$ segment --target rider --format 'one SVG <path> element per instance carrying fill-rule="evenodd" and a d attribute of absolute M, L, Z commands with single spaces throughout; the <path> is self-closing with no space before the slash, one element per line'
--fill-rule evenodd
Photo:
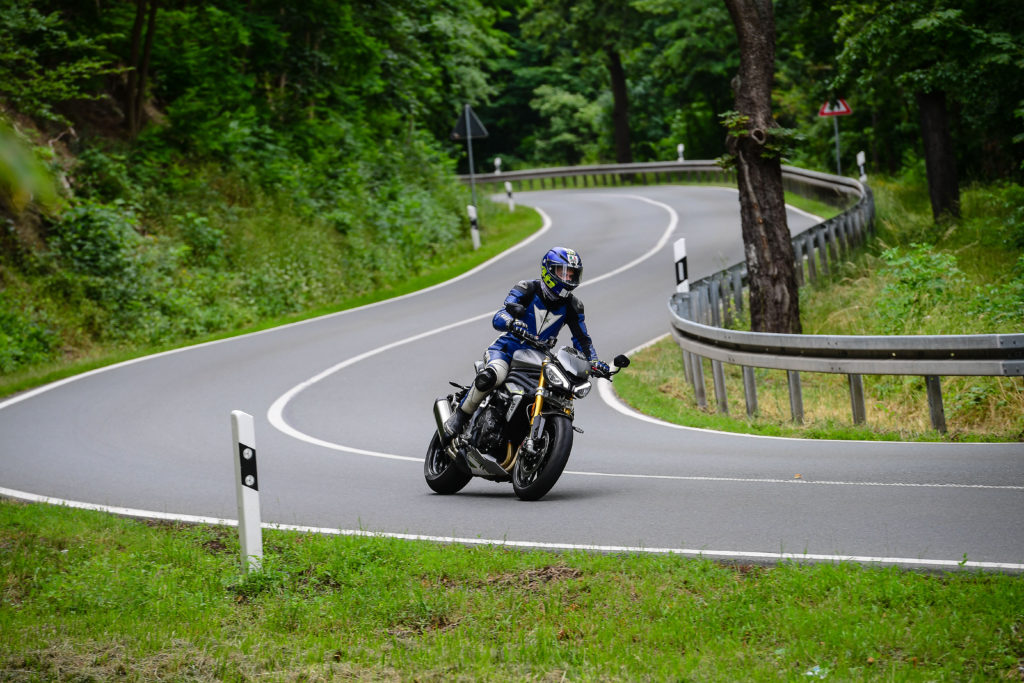
<path fill-rule="evenodd" d="M 599 374 L 607 374 L 610 369 L 607 363 L 599 360 L 585 323 L 583 305 L 572 293 L 582 280 L 582 260 L 575 250 L 556 246 L 547 252 L 541 260 L 541 278 L 534 280 L 522 280 L 512 288 L 505 300 L 505 304 L 513 303 L 525 306 L 524 316 L 519 320 L 514 319 L 503 306 L 494 316 L 492 322 L 495 329 L 504 332 L 487 349 L 488 362 L 476 376 L 472 386 L 459 406 L 445 423 L 442 438 L 446 442 L 459 433 L 487 394 L 506 380 L 514 351 L 528 347 L 522 340 L 527 333 L 545 341 L 554 341 L 564 324 L 569 324 L 574 347 L 588 358 Z"/>

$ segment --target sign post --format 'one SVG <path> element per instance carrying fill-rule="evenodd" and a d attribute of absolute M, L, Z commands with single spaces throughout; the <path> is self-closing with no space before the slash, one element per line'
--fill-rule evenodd
<path fill-rule="evenodd" d="M 824 102 L 819 110 L 818 115 L 822 117 L 832 117 L 834 126 L 836 153 L 837 175 L 842 175 L 841 168 L 840 142 L 838 124 L 838 117 L 852 114 L 852 110 L 844 99 L 839 99 L 833 102 L 829 101 Z"/>
<path fill-rule="evenodd" d="M 474 215 L 477 202 L 475 188 L 474 165 L 472 139 L 484 139 L 488 137 L 488 132 L 467 103 L 464 107 L 464 113 L 457 120 L 451 135 L 452 140 L 466 139 L 468 149 L 469 170 L 471 189 L 472 205 Z M 479 238 L 477 233 L 474 240 L 474 249 L 479 249 Z"/>

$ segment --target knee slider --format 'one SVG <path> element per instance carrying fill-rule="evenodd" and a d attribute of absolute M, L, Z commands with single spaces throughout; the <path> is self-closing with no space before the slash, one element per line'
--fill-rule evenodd
<path fill-rule="evenodd" d="M 494 387 L 497 381 L 497 375 L 494 369 L 490 367 L 485 367 L 476 377 L 474 381 L 475 388 L 479 391 L 489 391 Z"/>

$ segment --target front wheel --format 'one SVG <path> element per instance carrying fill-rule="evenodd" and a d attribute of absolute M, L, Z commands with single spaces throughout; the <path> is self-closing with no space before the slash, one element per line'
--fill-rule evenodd
<path fill-rule="evenodd" d="M 512 480 L 514 491 L 521 500 L 534 501 L 544 496 L 555 484 L 566 466 L 572 448 L 573 432 L 570 419 L 559 415 L 546 416 L 542 437 L 539 441 L 537 456 L 527 458 L 520 454 L 513 469 Z"/>
<path fill-rule="evenodd" d="M 453 494 L 465 487 L 472 477 L 470 473 L 463 470 L 442 448 L 438 434 L 435 432 L 429 446 L 424 462 L 424 475 L 426 482 L 431 489 L 438 494 L 447 495 Z"/>

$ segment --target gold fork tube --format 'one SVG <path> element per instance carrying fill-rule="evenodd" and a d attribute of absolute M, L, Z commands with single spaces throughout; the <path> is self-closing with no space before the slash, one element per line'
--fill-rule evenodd
<path fill-rule="evenodd" d="M 531 427 L 536 416 L 540 414 L 543 406 L 543 396 L 545 384 L 545 375 L 544 370 L 548 362 L 545 358 L 542 364 L 541 372 L 535 396 L 535 400 L 533 406 L 530 417 L 530 421 Z"/>

